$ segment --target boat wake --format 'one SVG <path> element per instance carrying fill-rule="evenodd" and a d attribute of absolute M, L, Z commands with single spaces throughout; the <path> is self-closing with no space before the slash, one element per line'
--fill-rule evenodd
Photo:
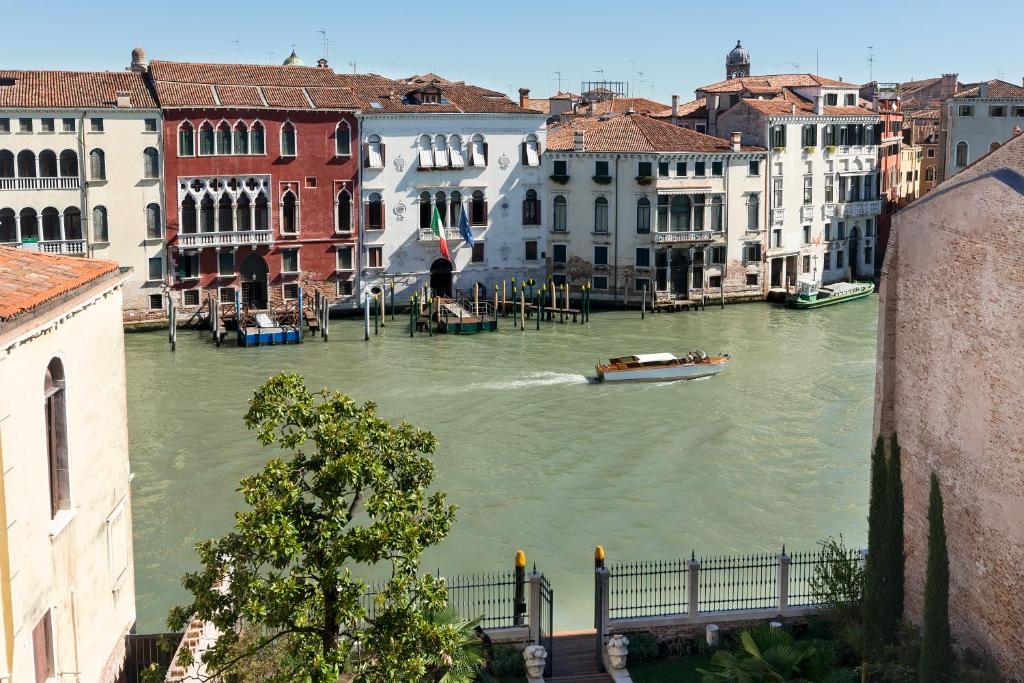
<path fill-rule="evenodd" d="M 457 393 L 480 390 L 491 391 L 513 390 L 523 388 L 552 385 L 568 385 L 588 383 L 589 378 L 583 374 L 548 372 L 535 372 L 504 380 L 499 380 L 465 385 L 456 389 Z"/>

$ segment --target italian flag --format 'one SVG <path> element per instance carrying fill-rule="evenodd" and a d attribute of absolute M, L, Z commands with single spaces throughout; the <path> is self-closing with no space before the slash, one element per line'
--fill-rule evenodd
<path fill-rule="evenodd" d="M 433 209 L 433 213 L 430 227 L 433 233 L 439 238 L 440 252 L 442 257 L 451 262 L 449 250 L 446 242 L 444 226 L 443 227 L 440 214 L 436 204 Z"/>

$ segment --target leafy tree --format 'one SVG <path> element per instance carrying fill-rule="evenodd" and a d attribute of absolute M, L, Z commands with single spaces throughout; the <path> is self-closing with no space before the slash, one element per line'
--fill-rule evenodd
<path fill-rule="evenodd" d="M 740 646 L 735 650 L 720 649 L 712 656 L 711 663 L 715 670 L 697 669 L 702 674 L 704 683 L 731 682 L 756 682 L 801 683 L 817 681 L 826 673 L 815 649 L 796 642 L 792 634 L 781 628 L 773 628 L 763 624 L 755 628 L 743 631 L 740 635 Z"/>
<path fill-rule="evenodd" d="M 948 612 L 949 578 L 949 565 L 943 513 L 943 502 L 938 477 L 932 472 L 928 516 L 929 526 L 928 549 L 922 622 L 922 635 L 919 670 L 919 680 L 923 683 L 936 683 L 948 680 L 953 661 Z"/>
<path fill-rule="evenodd" d="M 847 646 L 859 654 L 863 652 L 863 600 L 865 573 L 860 561 L 852 549 L 846 546 L 844 539 L 841 535 L 819 542 L 821 561 L 817 563 L 809 583 L 816 603 L 823 606 L 825 619 L 834 632 Z"/>
<path fill-rule="evenodd" d="M 892 619 L 892 611 L 886 578 L 889 565 L 887 558 L 891 549 L 891 539 L 887 536 L 891 526 L 887 501 L 887 468 L 883 438 L 879 434 L 871 459 L 871 473 L 868 527 L 868 552 L 865 575 L 864 598 L 864 655 L 869 661 L 877 657 L 896 630 L 896 625 Z"/>
<path fill-rule="evenodd" d="M 334 683 L 344 671 L 367 683 L 437 680 L 433 657 L 452 659 L 464 643 L 458 625 L 436 623 L 429 615 L 447 604 L 443 581 L 417 572 L 423 550 L 439 543 L 448 533 L 456 511 L 439 491 L 428 495 L 434 468 L 427 454 L 435 452 L 435 437 L 404 422 L 394 427 L 376 414 L 373 402 L 360 405 L 341 393 L 309 392 L 301 375 L 280 373 L 256 390 L 244 422 L 256 432 L 260 443 L 290 452 L 290 459 L 272 458 L 259 473 L 242 480 L 240 488 L 248 509 L 236 514 L 234 529 L 225 536 L 197 544 L 202 570 L 187 574 L 181 582 L 192 595 L 191 603 L 172 609 L 167 624 L 181 630 L 193 617 L 212 622 L 224 635 L 202 656 L 206 670 L 222 675 L 245 666 L 247 659 L 279 642 L 286 666 L 279 679 Z M 380 563 L 387 567 L 389 578 L 367 609 L 364 582 L 354 573 Z M 243 625 L 258 637 L 241 649 Z"/>
<path fill-rule="evenodd" d="M 888 542 L 889 546 L 887 555 L 888 569 L 886 577 L 890 606 L 894 623 L 899 623 L 903 619 L 905 568 L 904 541 L 904 497 L 901 467 L 901 451 L 897 436 L 894 432 L 891 437 L 887 479 L 887 512 L 889 517 Z"/>

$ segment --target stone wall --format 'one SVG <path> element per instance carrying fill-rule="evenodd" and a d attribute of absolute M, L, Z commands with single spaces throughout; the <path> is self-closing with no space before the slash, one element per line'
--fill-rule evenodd
<path fill-rule="evenodd" d="M 927 552 L 929 477 L 936 471 L 943 491 L 950 563 L 950 621 L 957 643 L 998 662 L 1007 677 L 1024 678 L 1024 476 L 1024 353 L 1024 318 L 1020 306 L 1024 292 L 1024 139 L 1020 136 L 894 216 L 892 237 L 886 258 L 881 289 L 875 429 L 885 434 L 897 432 L 901 440 L 906 519 L 906 617 L 920 624 Z"/>

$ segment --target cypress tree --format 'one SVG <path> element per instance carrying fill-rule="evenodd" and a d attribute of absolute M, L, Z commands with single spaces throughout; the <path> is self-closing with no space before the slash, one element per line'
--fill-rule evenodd
<path fill-rule="evenodd" d="M 904 544 L 904 496 L 901 469 L 901 454 L 897 436 L 894 432 L 891 439 L 887 480 L 887 502 L 890 525 L 888 533 L 890 571 L 887 577 L 888 591 L 894 623 L 902 622 L 904 603 L 904 573 L 905 567 Z"/>
<path fill-rule="evenodd" d="M 922 639 L 918 672 L 921 683 L 947 682 L 952 661 L 952 653 L 948 613 L 949 567 L 943 512 L 943 504 L 938 477 L 932 472 L 928 515 L 929 527 L 928 550 L 922 625 Z"/>
<path fill-rule="evenodd" d="M 891 626 L 892 612 L 886 579 L 888 550 L 890 545 L 888 535 L 890 524 L 886 502 L 887 496 L 887 471 L 883 438 L 879 434 L 871 459 L 871 473 L 868 530 L 868 553 L 865 571 L 864 602 L 864 656 L 867 661 L 874 661 L 890 638 L 894 630 Z"/>

